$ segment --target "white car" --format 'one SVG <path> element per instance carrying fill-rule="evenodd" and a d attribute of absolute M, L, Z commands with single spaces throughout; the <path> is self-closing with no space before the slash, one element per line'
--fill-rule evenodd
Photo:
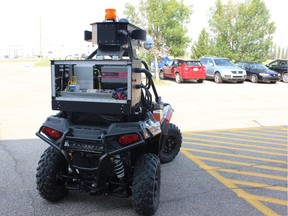
<path fill-rule="evenodd" d="M 215 81 L 217 83 L 221 83 L 225 81 L 229 82 L 233 82 L 242 83 L 244 82 L 247 76 L 246 71 L 243 69 L 233 64 L 230 59 L 226 58 L 214 57 L 202 57 L 198 60 L 205 66 L 206 70 L 206 79 L 211 79 Z"/>

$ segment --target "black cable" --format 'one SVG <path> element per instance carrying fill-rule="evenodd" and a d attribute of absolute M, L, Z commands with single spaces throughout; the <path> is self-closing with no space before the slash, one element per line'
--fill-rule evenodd
<path fill-rule="evenodd" d="M 142 90 L 141 99 L 141 103 L 143 104 L 141 104 L 145 109 L 146 113 L 147 111 L 151 111 L 153 106 L 152 100 L 152 96 L 149 90 L 150 89 L 147 89 L 145 85 L 142 84 L 141 83 L 140 88 L 144 90 L 145 94 L 144 94 Z"/>
<path fill-rule="evenodd" d="M 133 60 L 134 58 L 132 44 L 132 42 L 129 36 L 126 37 L 129 45 L 128 44 L 128 49 L 129 49 L 128 53 L 130 60 Z"/>
<path fill-rule="evenodd" d="M 145 69 L 149 71 L 149 68 L 146 62 L 145 61 L 140 59 L 142 64 L 144 65 Z"/>
<path fill-rule="evenodd" d="M 131 38 L 129 37 L 129 33 L 127 31 L 123 30 L 118 30 L 118 33 L 123 35 L 127 39 L 128 45 L 128 55 L 131 61 L 132 60 L 134 59 L 132 44 Z"/>
<path fill-rule="evenodd" d="M 156 89 L 155 85 L 153 81 L 151 72 L 145 68 L 148 67 L 146 63 L 147 62 L 142 61 L 144 62 L 145 69 L 141 68 L 137 68 L 136 67 L 135 72 L 141 72 L 145 73 L 147 79 L 148 78 L 149 80 L 146 86 L 144 86 L 148 89 L 150 89 L 150 86 L 152 86 L 152 89 L 154 93 L 155 99 L 155 100 L 158 104 L 161 100 L 161 97 L 158 96 L 158 93 Z"/>

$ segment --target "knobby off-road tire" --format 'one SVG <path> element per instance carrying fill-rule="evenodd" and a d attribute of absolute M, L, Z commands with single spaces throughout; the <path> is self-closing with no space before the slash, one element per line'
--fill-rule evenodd
<path fill-rule="evenodd" d="M 159 151 L 159 156 L 161 163 L 167 163 L 172 161 L 177 155 L 180 150 L 182 142 L 182 135 L 178 127 L 175 125 L 171 123 L 169 123 L 168 134 L 168 136 L 165 143 L 161 148 L 160 153 Z"/>
<path fill-rule="evenodd" d="M 153 215 L 156 211 L 158 207 L 159 203 L 160 193 L 160 181 L 161 177 L 160 162 L 159 158 L 154 154 L 148 153 L 138 158 L 135 167 L 132 185 L 132 203 L 133 207 L 138 214 L 145 215 Z"/>
<path fill-rule="evenodd" d="M 49 201 L 55 202 L 60 200 L 64 198 L 68 191 L 64 186 L 64 183 L 61 177 L 63 173 L 67 173 L 67 169 L 68 167 L 65 159 L 63 155 L 57 150 L 50 146 L 50 147 L 45 150 L 39 161 L 36 175 L 37 189 L 40 195 L 45 199 Z"/>

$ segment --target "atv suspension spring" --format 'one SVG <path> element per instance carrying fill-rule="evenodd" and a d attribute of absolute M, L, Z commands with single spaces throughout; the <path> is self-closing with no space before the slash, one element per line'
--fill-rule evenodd
<path fill-rule="evenodd" d="M 119 179 L 123 179 L 125 175 L 125 172 L 122 160 L 121 161 L 120 155 L 115 155 L 114 160 L 114 168 L 116 175 Z"/>

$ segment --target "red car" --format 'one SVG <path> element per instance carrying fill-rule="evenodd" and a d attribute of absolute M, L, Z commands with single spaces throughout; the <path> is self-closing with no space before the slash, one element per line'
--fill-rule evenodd
<path fill-rule="evenodd" d="M 160 79 L 170 78 L 175 79 L 176 83 L 180 83 L 185 80 L 195 80 L 199 83 L 202 83 L 205 78 L 206 78 L 206 73 L 205 66 L 204 66 L 197 60 L 191 60 L 173 59 L 165 64 L 165 66 L 160 69 Z"/>

